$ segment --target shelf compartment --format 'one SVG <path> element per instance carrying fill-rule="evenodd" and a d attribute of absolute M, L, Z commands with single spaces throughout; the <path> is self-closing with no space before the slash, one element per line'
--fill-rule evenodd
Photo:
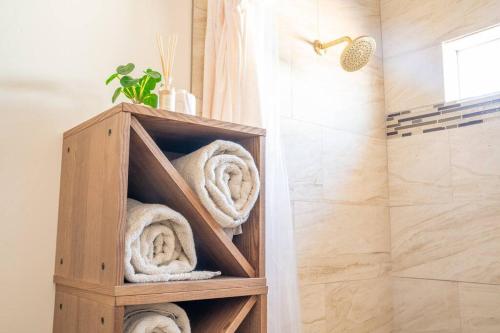
<path fill-rule="evenodd" d="M 212 269 L 219 267 L 224 274 L 231 275 L 251 277 L 255 276 L 255 270 L 226 235 L 222 229 L 201 203 L 195 194 L 162 152 L 148 133 L 136 119 L 132 118 L 131 122 L 129 180 L 129 196 L 140 201 L 148 203 L 159 203 L 164 204 L 184 215 L 191 225 L 195 239 L 198 254 L 202 253 L 210 259 Z"/>
<path fill-rule="evenodd" d="M 252 296 L 248 297 L 233 298 L 227 299 L 222 302 L 200 302 L 185 306 L 188 313 L 192 319 L 191 326 L 193 333 L 203 333 L 207 332 L 228 333 L 236 332 L 245 319 L 252 310 L 258 301 L 258 296 Z M 202 311 L 206 308 L 216 309 L 216 311 Z"/>
<path fill-rule="evenodd" d="M 233 141 L 243 146 L 252 156 L 259 171 L 261 187 L 259 196 L 246 223 L 242 225 L 243 233 L 234 237 L 232 242 L 252 267 L 254 272 L 249 276 L 264 276 L 265 272 L 264 255 L 264 236 L 265 170 L 264 160 L 265 152 L 265 130 L 258 128 L 246 126 L 174 113 L 155 110 L 151 110 L 143 106 L 125 104 L 124 109 L 129 111 L 155 143 L 158 148 L 168 158 L 176 158 L 194 151 L 218 139 Z M 206 218 L 215 222 L 208 212 L 201 204 L 198 198 L 194 197 L 205 214 Z M 153 117 L 151 111 L 156 115 Z"/>
<path fill-rule="evenodd" d="M 110 304 L 109 300 L 113 297 L 104 296 L 63 286 L 57 286 L 54 310 L 54 333 L 86 333 L 90 332 L 109 333 L 122 333 L 124 317 L 126 310 L 126 306 L 119 304 Z M 199 300 L 167 301 L 165 302 L 174 302 L 185 310 L 190 320 L 193 333 L 233 333 L 237 331 L 243 333 L 260 332 L 247 325 L 259 311 L 259 306 L 265 299 L 260 295 L 239 295 L 230 297 Z"/>
<path fill-rule="evenodd" d="M 232 298 L 247 299 L 254 296 L 257 300 L 245 318 L 240 322 L 238 332 L 265 332 L 266 297 L 267 291 L 264 266 L 264 130 L 262 129 L 148 108 L 143 106 L 122 103 L 64 133 L 58 229 L 55 264 L 56 300 L 64 300 L 68 305 L 54 314 L 54 332 L 77 333 L 90 332 L 116 333 L 121 332 L 120 314 L 128 304 L 148 304 L 171 301 L 189 301 L 200 305 Z M 163 203 L 182 213 L 191 223 L 201 264 L 198 268 L 221 270 L 225 276 L 211 280 L 197 281 L 181 281 L 152 284 L 130 284 L 125 282 L 123 257 L 126 220 L 126 205 L 128 196 L 147 203 Z M 169 158 L 177 158 L 217 139 L 234 141 L 244 146 L 253 156 L 261 176 L 261 193 L 248 221 L 243 226 L 243 234 L 235 236 L 232 242 L 171 164 Z M 68 319 L 77 316 L 78 326 Z M 92 318 L 92 324 L 80 323 L 88 319 Z M 250 307 L 246 302 L 239 313 Z"/>

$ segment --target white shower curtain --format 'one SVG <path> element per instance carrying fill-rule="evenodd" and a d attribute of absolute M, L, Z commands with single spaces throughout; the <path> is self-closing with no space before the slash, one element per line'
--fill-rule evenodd
<path fill-rule="evenodd" d="M 206 117 L 249 125 L 265 127 L 267 131 L 266 144 L 266 272 L 269 286 L 268 307 L 268 333 L 300 333 L 300 320 L 295 251 L 292 218 L 286 170 L 282 156 L 279 128 L 279 101 L 277 38 L 274 24 L 275 10 L 273 0 L 208 0 L 207 23 L 205 53 L 202 115 Z"/>

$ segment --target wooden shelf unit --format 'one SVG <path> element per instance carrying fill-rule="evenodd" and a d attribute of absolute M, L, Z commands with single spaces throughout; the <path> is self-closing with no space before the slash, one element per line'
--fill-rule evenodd
<path fill-rule="evenodd" d="M 193 332 L 230 332 L 257 333 L 266 332 L 267 292 L 264 264 L 264 144 L 265 130 L 241 125 L 159 110 L 137 105 L 122 103 L 64 133 L 55 271 L 56 297 L 53 333 L 60 333 L 121 333 L 126 305 L 174 302 L 185 305 L 192 320 Z M 210 280 L 136 284 L 124 282 L 124 241 L 127 196 L 146 203 L 162 203 L 180 212 L 187 218 L 192 227 L 201 268 L 222 271 L 222 277 Z M 217 139 L 231 140 L 244 146 L 254 157 L 261 179 L 261 193 L 248 221 L 243 226 L 243 233 L 230 240 L 170 162 L 169 158 L 175 158 L 191 152 Z"/>

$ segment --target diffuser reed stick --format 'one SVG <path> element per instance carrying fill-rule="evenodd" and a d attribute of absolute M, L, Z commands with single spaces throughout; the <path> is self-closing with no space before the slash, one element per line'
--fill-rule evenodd
<path fill-rule="evenodd" d="M 159 99 L 160 109 L 165 109 L 171 111 L 175 111 L 175 106 L 176 100 L 175 89 L 172 85 L 172 77 L 175 54 L 178 38 L 176 34 L 168 36 L 167 43 L 166 52 L 165 54 L 165 50 L 162 37 L 159 33 L 157 36 L 157 44 L 160 55 L 160 57 L 164 82 L 164 86 L 159 92 Z"/>
<path fill-rule="evenodd" d="M 162 37 L 159 33 L 157 36 L 157 43 L 159 51 L 165 87 L 167 87 L 171 84 L 173 68 L 178 37 L 176 34 L 168 36 L 167 41 L 167 52 L 165 55 L 165 51 Z"/>

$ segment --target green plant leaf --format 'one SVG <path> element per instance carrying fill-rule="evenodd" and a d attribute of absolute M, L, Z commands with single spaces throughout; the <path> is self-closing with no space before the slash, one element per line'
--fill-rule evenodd
<path fill-rule="evenodd" d="M 135 66 L 133 63 L 129 63 L 126 65 L 122 65 L 117 67 L 116 71 L 117 73 L 122 75 L 126 75 L 130 73 L 134 70 Z"/>
<path fill-rule="evenodd" d="M 127 76 L 123 76 L 120 80 L 121 85 L 124 87 L 131 87 L 137 84 L 140 81 L 137 79 L 133 79 L 132 77 L 125 75 Z"/>
<path fill-rule="evenodd" d="M 120 87 L 116 89 L 112 97 L 112 102 L 114 103 L 122 91 L 122 88 Z"/>
<path fill-rule="evenodd" d="M 119 74 L 117 73 L 115 73 L 110 76 L 108 78 L 105 83 L 107 84 L 105 85 L 107 85 L 116 78 L 117 78 Z"/>
<path fill-rule="evenodd" d="M 154 108 L 156 108 L 158 104 L 158 97 L 155 93 L 147 95 L 143 98 L 143 103 L 146 105 L 150 106 Z"/>
<path fill-rule="evenodd" d="M 133 97 L 130 91 L 130 88 L 122 88 L 122 91 L 124 95 L 128 98 L 132 100 L 133 98 Z"/>
<path fill-rule="evenodd" d="M 150 71 L 152 72 L 148 73 L 149 76 L 158 82 L 161 81 L 161 75 L 160 73 L 155 71 Z"/>
<path fill-rule="evenodd" d="M 148 75 L 144 75 L 141 79 L 139 84 L 140 86 L 140 96 L 146 96 L 150 94 L 152 90 L 154 90 L 156 85 L 156 81 L 149 76 Z"/>
<path fill-rule="evenodd" d="M 148 68 L 145 72 L 145 73 L 156 81 L 158 82 L 161 81 L 161 74 L 157 71 L 151 70 L 153 69 Z"/>

